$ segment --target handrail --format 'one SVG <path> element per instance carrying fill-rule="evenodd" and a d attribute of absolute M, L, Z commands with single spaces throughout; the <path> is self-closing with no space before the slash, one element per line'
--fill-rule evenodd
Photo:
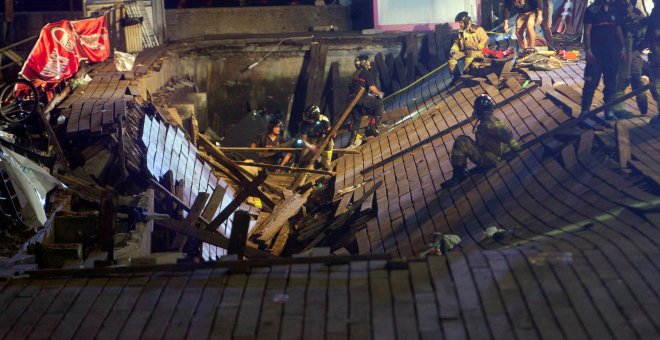
<path fill-rule="evenodd" d="M 34 35 L 34 36 L 29 37 L 20 41 L 14 43 L 10 45 L 0 48 L 0 53 L 4 53 L 4 51 L 12 49 L 12 48 L 26 43 L 36 39 L 38 38 L 38 35 Z"/>

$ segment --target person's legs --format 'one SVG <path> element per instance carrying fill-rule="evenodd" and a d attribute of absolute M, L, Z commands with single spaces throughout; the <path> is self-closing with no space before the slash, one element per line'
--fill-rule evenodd
<path fill-rule="evenodd" d="M 455 140 L 450 157 L 450 162 L 454 170 L 454 176 L 463 174 L 466 168 L 468 159 L 480 166 L 483 162 L 483 156 L 475 141 L 469 137 L 464 135 L 460 135 Z"/>
<path fill-rule="evenodd" d="M 334 141 L 335 140 L 331 139 L 330 140 L 324 151 L 322 152 L 321 157 L 321 164 L 325 170 L 331 170 L 331 166 L 332 156 L 334 145 Z"/>
<path fill-rule="evenodd" d="M 593 98 L 595 91 L 599 84 L 602 73 L 599 60 L 595 60 L 593 61 L 588 61 L 585 67 L 584 76 L 584 83 L 582 95 L 581 108 L 582 114 L 587 113 L 590 109 L 592 104 Z"/>
<path fill-rule="evenodd" d="M 543 33 L 545 39 L 549 46 L 554 49 L 554 43 L 551 29 L 552 23 L 553 0 L 543 0 L 543 9 L 542 22 L 541 26 Z"/>
<path fill-rule="evenodd" d="M 618 69 L 616 76 L 616 87 L 615 91 L 614 98 L 619 98 L 623 96 L 625 92 L 625 90 L 631 82 L 631 78 L 632 52 L 632 36 L 629 34 L 627 34 L 624 41 L 626 52 L 629 57 L 619 63 L 620 67 Z M 630 113 L 626 111 L 624 103 L 620 103 L 613 106 L 612 111 L 616 114 L 625 115 L 629 115 Z"/>
<path fill-rule="evenodd" d="M 528 42 L 528 46 L 531 50 L 535 48 L 535 44 L 536 34 L 535 29 L 537 17 L 535 12 L 530 12 L 526 21 L 526 26 Z"/>
<path fill-rule="evenodd" d="M 617 55 L 608 55 L 610 56 L 598 57 L 605 59 L 600 64 L 602 70 L 604 87 L 603 92 L 604 98 L 604 102 L 608 103 L 615 99 L 615 95 L 617 87 L 617 74 L 619 69 L 620 59 Z"/>
<path fill-rule="evenodd" d="M 631 72 L 630 83 L 633 91 L 638 89 L 643 86 L 642 80 L 642 76 L 643 60 L 641 56 L 642 55 L 641 51 L 633 51 L 631 57 Z M 648 112 L 648 100 L 647 95 L 645 91 L 636 96 L 636 101 L 641 114 L 645 116 Z"/>
<path fill-rule="evenodd" d="M 484 58 L 483 52 L 479 51 L 467 51 L 465 61 L 464 72 L 466 72 L 469 68 L 474 59 L 479 58 Z"/>
<path fill-rule="evenodd" d="M 362 106 L 358 103 L 354 108 L 351 115 L 352 115 L 352 120 L 350 128 L 351 133 L 349 138 L 350 144 L 351 145 L 355 144 L 356 143 L 356 139 L 358 135 L 358 130 L 359 130 L 362 117 L 362 115 L 360 111 L 360 106 Z"/>
<path fill-rule="evenodd" d="M 526 50 L 528 45 L 524 34 L 526 30 L 526 16 L 525 14 L 521 14 L 519 13 L 516 19 L 516 38 L 517 36 L 519 46 L 522 51 Z"/>

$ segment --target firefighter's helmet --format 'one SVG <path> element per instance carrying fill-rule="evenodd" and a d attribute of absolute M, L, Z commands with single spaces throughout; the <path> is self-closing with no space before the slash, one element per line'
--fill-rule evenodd
<path fill-rule="evenodd" d="M 459 13 L 458 13 L 455 18 L 455 22 L 461 22 L 467 27 L 472 20 L 468 13 L 469 12 L 463 11 Z"/>
<path fill-rule="evenodd" d="M 485 94 L 481 94 L 475 99 L 474 104 L 474 114 L 477 118 L 481 119 L 486 117 L 492 114 L 495 104 L 493 100 L 489 95 Z"/>
<path fill-rule="evenodd" d="M 356 57 L 355 61 L 355 65 L 356 69 L 370 69 L 370 65 L 369 56 L 367 55 L 360 55 Z"/>
<path fill-rule="evenodd" d="M 321 111 L 319 107 L 315 105 L 311 105 L 313 106 L 308 107 L 305 112 L 303 116 L 303 119 L 307 121 L 313 122 L 318 120 L 321 113 Z"/>

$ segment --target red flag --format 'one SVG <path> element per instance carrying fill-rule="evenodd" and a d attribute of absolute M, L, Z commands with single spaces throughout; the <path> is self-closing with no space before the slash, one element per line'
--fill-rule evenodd
<path fill-rule="evenodd" d="M 73 28 L 78 37 L 78 45 L 81 58 L 86 58 L 91 62 L 99 62 L 107 59 L 110 54 L 110 46 L 106 19 L 104 15 L 100 17 L 80 20 L 70 22 Z"/>
<path fill-rule="evenodd" d="M 37 85 L 42 82 L 52 83 L 56 83 L 71 77 L 77 72 L 79 65 L 77 46 L 74 33 L 68 20 L 63 20 L 58 22 L 46 25 L 42 29 L 38 40 L 24 64 L 22 69 L 19 74 L 24 78 L 31 81 Z"/>

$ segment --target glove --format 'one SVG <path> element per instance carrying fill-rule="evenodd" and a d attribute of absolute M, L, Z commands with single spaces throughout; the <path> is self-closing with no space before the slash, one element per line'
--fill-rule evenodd
<path fill-rule="evenodd" d="M 336 132 L 335 134 L 334 132 L 331 136 L 332 139 L 335 139 L 337 136 Z"/>
<path fill-rule="evenodd" d="M 317 146 L 315 145 L 311 145 L 309 148 L 310 152 L 315 153 L 316 153 L 317 149 Z"/>

